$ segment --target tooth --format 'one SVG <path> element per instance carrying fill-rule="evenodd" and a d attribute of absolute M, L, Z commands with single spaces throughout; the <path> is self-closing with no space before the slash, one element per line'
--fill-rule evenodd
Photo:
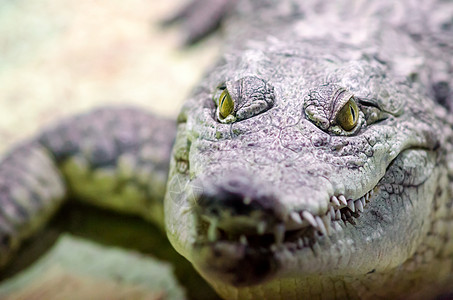
<path fill-rule="evenodd" d="M 347 202 L 345 197 L 343 196 L 345 195 L 341 195 L 338 197 L 338 201 L 339 199 L 340 201 L 343 205 L 347 206 L 348 203 Z"/>
<path fill-rule="evenodd" d="M 363 205 L 360 199 L 358 201 L 357 199 L 354 203 L 355 207 L 361 212 L 363 212 Z"/>
<path fill-rule="evenodd" d="M 209 226 L 208 231 L 208 240 L 212 242 L 217 240 L 218 236 L 217 231 L 217 221 L 212 221 Z"/>
<path fill-rule="evenodd" d="M 310 223 L 313 227 L 317 228 L 317 223 L 315 219 L 312 214 L 307 211 L 303 211 L 302 213 L 302 217 Z"/>
<path fill-rule="evenodd" d="M 331 230 L 331 226 L 330 223 L 331 225 L 330 218 L 331 220 L 330 216 L 326 215 L 327 216 L 322 217 L 322 220 L 326 229 L 327 234 L 330 234 Z"/>
<path fill-rule="evenodd" d="M 264 234 L 265 231 L 267 226 L 266 227 L 266 222 L 264 221 L 260 221 L 257 226 L 257 233 L 260 235 Z"/>
<path fill-rule="evenodd" d="M 336 196 L 332 196 L 331 198 L 331 202 L 336 206 L 339 207 L 340 205 L 338 198 Z"/>
<path fill-rule="evenodd" d="M 330 218 L 333 220 L 335 220 L 335 210 L 332 205 L 330 208 Z"/>
<path fill-rule="evenodd" d="M 365 199 L 368 203 L 370 196 L 370 192 L 368 192 L 365 196 Z"/>
<path fill-rule="evenodd" d="M 355 212 L 355 208 L 354 201 L 350 199 L 348 201 L 348 206 L 352 212 Z"/>
<path fill-rule="evenodd" d="M 324 223 L 320 217 L 318 216 L 314 217 L 316 218 L 317 226 L 318 224 L 318 229 L 323 235 L 327 236 L 327 231 L 325 227 Z"/>
<path fill-rule="evenodd" d="M 309 245 L 310 241 L 308 237 L 304 237 L 304 245 L 307 246 Z"/>
<path fill-rule="evenodd" d="M 297 242 L 298 246 L 301 248 L 305 247 L 304 246 L 304 243 L 302 239 L 303 238 L 299 238 Z"/>
<path fill-rule="evenodd" d="M 341 214 L 340 210 L 336 210 L 335 214 L 335 218 L 336 220 L 340 220 L 341 218 Z"/>
<path fill-rule="evenodd" d="M 248 241 L 245 235 L 241 235 L 239 240 L 242 245 L 247 245 L 248 243 Z"/>
<path fill-rule="evenodd" d="M 366 202 L 365 197 L 363 197 L 360 199 L 363 207 L 366 207 Z"/>
<path fill-rule="evenodd" d="M 290 218 L 295 222 L 298 224 L 302 224 L 302 220 L 300 214 L 296 212 L 291 212 L 290 214 Z"/>
<path fill-rule="evenodd" d="M 344 221 L 348 220 L 347 219 L 346 214 L 344 213 L 341 214 L 341 219 Z"/>
<path fill-rule="evenodd" d="M 285 226 L 282 224 L 278 224 L 280 225 L 276 225 L 274 229 L 274 233 L 275 243 L 278 245 L 282 244 L 282 243 L 284 239 L 285 231 Z"/>
<path fill-rule="evenodd" d="M 315 243 L 313 246 L 313 249 L 312 247 L 314 254 L 317 256 L 320 252 L 321 254 L 322 249 L 321 251 L 321 245 L 320 247 L 319 243 Z"/>
<path fill-rule="evenodd" d="M 181 215 L 184 215 L 190 212 L 192 209 L 191 207 L 184 207 L 182 208 L 181 209 Z"/>

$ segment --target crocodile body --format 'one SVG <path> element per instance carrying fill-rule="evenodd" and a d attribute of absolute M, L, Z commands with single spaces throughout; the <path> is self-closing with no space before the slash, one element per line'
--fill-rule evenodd
<path fill-rule="evenodd" d="M 453 168 L 452 96 L 453 4 L 447 1 L 418 2 L 414 1 L 339 1 L 334 4 L 322 1 L 251 1 L 240 1 L 228 21 L 223 55 L 186 102 L 176 124 L 132 108 L 103 109 L 67 120 L 43 131 L 39 136 L 15 148 L 0 164 L 1 236 L 0 264 L 6 264 L 21 242 L 43 225 L 66 197 L 76 198 L 101 206 L 140 215 L 160 225 L 164 224 L 171 243 L 225 299 L 376 298 L 435 298 L 453 292 L 453 212 L 452 208 Z M 231 8 L 220 0 L 222 9 Z"/>

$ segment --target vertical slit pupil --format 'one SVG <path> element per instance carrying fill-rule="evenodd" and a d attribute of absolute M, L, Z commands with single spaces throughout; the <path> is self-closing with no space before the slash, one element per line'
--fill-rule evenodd
<path fill-rule="evenodd" d="M 353 122 L 354 120 L 354 123 L 356 118 L 354 109 L 351 104 L 349 105 L 352 116 Z"/>

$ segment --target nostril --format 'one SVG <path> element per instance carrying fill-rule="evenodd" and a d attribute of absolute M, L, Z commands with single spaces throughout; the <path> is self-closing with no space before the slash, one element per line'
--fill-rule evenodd
<path fill-rule="evenodd" d="M 223 185 L 219 186 L 219 188 L 225 190 L 223 191 L 231 193 L 231 196 L 236 196 L 236 200 L 242 200 L 243 198 L 241 195 L 248 193 L 252 193 L 256 190 L 253 185 L 247 177 L 241 176 L 235 176 L 235 177 L 225 180 Z"/>
<path fill-rule="evenodd" d="M 228 187 L 229 187 L 234 190 L 241 186 L 241 182 L 240 182 L 237 180 L 229 180 L 227 183 Z"/>

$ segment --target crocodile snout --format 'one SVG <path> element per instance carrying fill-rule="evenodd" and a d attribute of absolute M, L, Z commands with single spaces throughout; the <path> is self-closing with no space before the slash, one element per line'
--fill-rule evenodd
<path fill-rule="evenodd" d="M 202 179 L 203 190 L 195 204 L 195 208 L 199 215 L 200 219 L 211 223 L 215 223 L 217 227 L 222 229 L 231 233 L 255 233 L 260 230 L 265 230 L 258 227 L 264 223 L 268 226 L 283 222 L 284 214 L 284 210 L 273 192 L 271 187 L 255 182 L 252 175 L 243 173 L 239 174 L 227 173 L 220 177 L 211 177 Z"/>

